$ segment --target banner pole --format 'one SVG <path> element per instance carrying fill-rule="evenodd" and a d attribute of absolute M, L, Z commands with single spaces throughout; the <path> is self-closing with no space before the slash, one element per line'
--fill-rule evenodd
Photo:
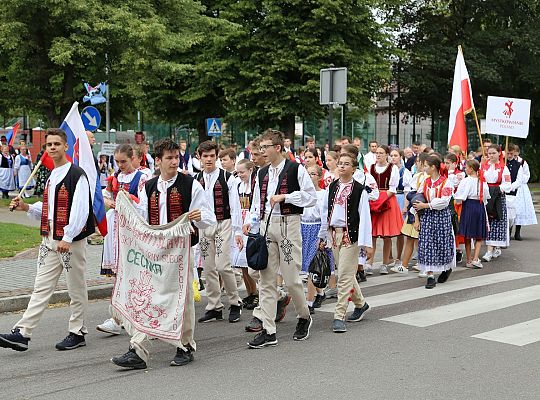
<path fill-rule="evenodd" d="M 479 137 L 480 145 L 482 152 L 482 158 L 483 158 L 485 154 L 483 142 L 480 128 L 476 111 L 474 107 L 473 108 L 473 112 L 476 125 L 477 129 L 477 132 Z"/>
<path fill-rule="evenodd" d="M 34 169 L 24 185 L 17 196 L 13 199 L 21 199 L 21 195 L 23 195 L 24 194 L 26 189 L 30 182 L 36 174 L 38 170 L 42 163 L 41 158 L 38 163 L 35 165 Z M 9 206 L 9 209 L 12 213 L 14 209 L 15 208 L 10 207 Z"/>

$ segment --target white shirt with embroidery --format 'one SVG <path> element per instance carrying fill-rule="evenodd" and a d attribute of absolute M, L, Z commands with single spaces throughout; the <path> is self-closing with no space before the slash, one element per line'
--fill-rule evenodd
<path fill-rule="evenodd" d="M 458 187 L 454 195 L 454 199 L 457 201 L 464 201 L 468 199 L 480 200 L 480 191 L 483 190 L 483 203 L 487 204 L 488 200 L 490 199 L 489 188 L 486 182 L 483 182 L 481 186 L 478 177 L 467 176 L 460 182 Z"/>
<path fill-rule="evenodd" d="M 75 237 L 79 235 L 85 227 L 88 217 L 90 211 L 89 206 L 90 189 L 87 177 L 84 174 L 77 182 L 73 197 L 68 224 L 64 228 L 64 233 L 62 240 L 66 242 L 71 243 Z M 53 229 L 54 208 L 56 187 L 66 176 L 71 166 L 70 162 L 65 164 L 52 170 L 46 185 L 48 185 L 48 212 L 49 226 Z M 33 219 L 41 220 L 43 202 L 38 202 L 33 204 L 29 205 L 28 216 Z"/>

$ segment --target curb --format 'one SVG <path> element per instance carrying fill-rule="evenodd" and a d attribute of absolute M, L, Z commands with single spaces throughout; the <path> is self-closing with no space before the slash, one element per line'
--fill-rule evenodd
<path fill-rule="evenodd" d="M 22 295 L 18 296 L 0 298 L 0 313 L 13 312 L 24 310 L 27 308 L 31 295 Z M 107 298 L 111 296 L 113 287 L 113 283 L 88 287 L 88 300 L 95 300 Z M 54 292 L 48 304 L 67 303 L 71 300 L 66 289 Z"/>

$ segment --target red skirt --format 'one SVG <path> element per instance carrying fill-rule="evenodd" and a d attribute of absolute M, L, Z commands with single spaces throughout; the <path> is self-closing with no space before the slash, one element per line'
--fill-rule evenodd
<path fill-rule="evenodd" d="M 388 202 L 390 207 L 386 211 L 379 213 L 371 213 L 372 229 L 372 237 L 392 237 L 400 235 L 403 224 L 403 216 L 396 197 L 395 194 L 389 198 Z"/>

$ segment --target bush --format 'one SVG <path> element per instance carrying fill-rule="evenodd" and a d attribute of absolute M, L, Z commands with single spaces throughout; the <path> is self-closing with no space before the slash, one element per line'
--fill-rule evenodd
<path fill-rule="evenodd" d="M 540 181 L 540 152 L 537 145 L 529 144 L 521 146 L 521 151 L 520 155 L 526 160 L 529 166 L 531 175 L 529 182 L 531 183 Z"/>

